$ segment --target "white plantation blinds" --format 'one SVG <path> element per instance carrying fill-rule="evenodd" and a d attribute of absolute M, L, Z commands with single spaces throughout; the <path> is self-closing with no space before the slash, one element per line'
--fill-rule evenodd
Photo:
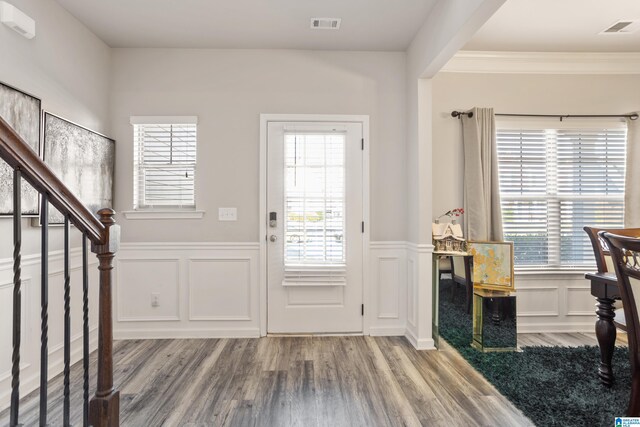
<path fill-rule="evenodd" d="M 132 120 L 134 131 L 134 208 L 195 208 L 195 176 L 197 131 L 195 122 L 188 124 L 188 117 L 185 123 L 136 123 Z M 141 122 L 145 118 L 139 118 Z"/>
<path fill-rule="evenodd" d="M 325 274 L 333 272 L 339 276 L 343 273 L 346 253 L 345 224 L 345 147 L 346 137 L 344 133 L 285 133 L 285 193 L 284 197 L 285 227 L 285 270 L 301 277 L 315 275 L 320 267 Z"/>
<path fill-rule="evenodd" d="M 595 263 L 591 246 L 583 227 L 614 228 L 623 227 L 623 216 L 626 128 L 615 122 L 601 128 L 576 129 L 552 128 L 560 126 L 556 123 L 549 126 L 537 126 L 531 123 L 525 128 L 504 128 L 498 125 L 497 140 L 504 233 L 505 240 L 515 241 L 515 265 L 521 268 L 549 268 L 556 269 L 590 267 Z"/>

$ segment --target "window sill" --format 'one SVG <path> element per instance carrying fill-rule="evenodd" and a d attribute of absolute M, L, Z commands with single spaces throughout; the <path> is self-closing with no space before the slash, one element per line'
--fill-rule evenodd
<path fill-rule="evenodd" d="M 132 211 L 127 211 L 121 212 L 127 220 L 161 220 L 184 219 L 202 219 L 206 211 L 198 210 L 134 210 Z"/>
<path fill-rule="evenodd" d="M 517 270 L 514 271 L 515 276 L 525 276 L 523 277 L 540 275 L 541 276 L 549 276 L 553 275 L 558 276 L 578 276 L 583 277 L 587 273 L 593 272 L 597 270 L 595 266 L 591 269 L 589 268 L 570 270 L 566 269 L 546 270 L 529 269 Z"/>

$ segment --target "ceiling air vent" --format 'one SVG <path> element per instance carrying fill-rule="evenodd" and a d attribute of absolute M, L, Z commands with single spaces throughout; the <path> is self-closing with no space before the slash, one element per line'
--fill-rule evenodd
<path fill-rule="evenodd" d="M 341 19 L 337 18 L 312 18 L 310 27 L 313 29 L 318 29 L 335 30 L 340 29 Z"/>
<path fill-rule="evenodd" d="M 598 34 L 628 34 L 633 33 L 640 28 L 640 20 L 622 20 L 618 21 L 604 30 Z"/>

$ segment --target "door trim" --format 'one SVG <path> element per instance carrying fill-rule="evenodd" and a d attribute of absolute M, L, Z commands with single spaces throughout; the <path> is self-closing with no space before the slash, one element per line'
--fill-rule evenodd
<path fill-rule="evenodd" d="M 365 224 L 362 243 L 362 252 L 363 260 L 362 267 L 363 293 L 362 300 L 365 307 L 363 319 L 363 335 L 370 335 L 370 311 L 366 308 L 372 306 L 369 302 L 370 294 L 369 266 L 370 250 L 370 163 L 370 148 L 369 115 L 332 115 L 310 114 L 260 114 L 260 145 L 259 190 L 260 194 L 259 207 L 260 274 L 259 281 L 260 285 L 259 306 L 260 336 L 267 336 L 267 246 L 266 242 L 267 228 L 267 141 L 268 134 L 267 127 L 269 122 L 331 122 L 360 123 L 362 127 L 362 134 L 364 139 L 363 162 L 363 220 Z"/>

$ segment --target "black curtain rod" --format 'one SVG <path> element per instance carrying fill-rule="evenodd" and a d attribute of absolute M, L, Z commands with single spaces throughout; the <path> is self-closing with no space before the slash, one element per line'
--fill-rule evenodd
<path fill-rule="evenodd" d="M 558 115 L 536 114 L 513 114 L 495 113 L 496 116 L 523 117 L 546 117 L 559 118 L 561 122 L 564 118 L 629 118 L 632 120 L 637 120 L 639 116 L 636 113 L 623 115 Z M 451 116 L 454 117 L 461 118 L 461 116 L 468 116 L 469 118 L 473 117 L 473 112 L 452 111 Z"/>

